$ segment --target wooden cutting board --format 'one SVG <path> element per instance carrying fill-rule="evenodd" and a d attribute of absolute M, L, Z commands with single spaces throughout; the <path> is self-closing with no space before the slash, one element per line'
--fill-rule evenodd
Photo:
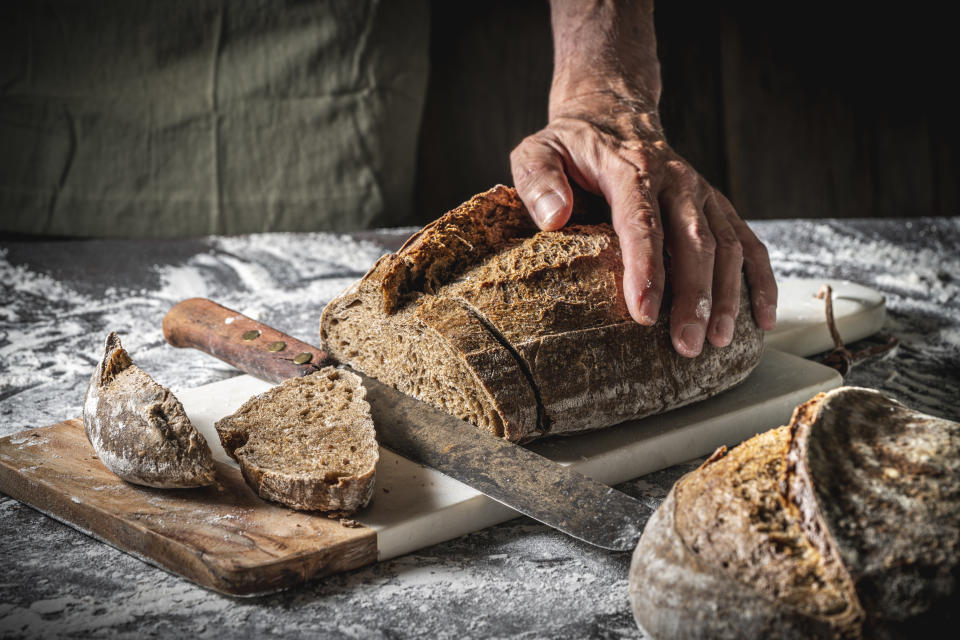
<path fill-rule="evenodd" d="M 220 592 L 239 596 L 272 591 L 313 578 L 368 564 L 377 560 L 376 533 L 367 527 L 349 528 L 325 517 L 294 511 L 263 501 L 249 490 L 237 468 L 217 462 L 217 485 L 208 488 L 173 490 L 146 488 L 124 482 L 102 465 L 88 442 L 81 421 L 76 419 L 0 438 L 0 488 L 5 493 L 81 531 L 154 564 Z"/>
<path fill-rule="evenodd" d="M 444 475 L 382 449 L 374 503 L 345 524 L 318 514 L 296 512 L 261 500 L 247 488 L 234 463 L 222 452 L 212 423 L 270 385 L 248 376 L 241 376 L 195 389 L 176 392 L 194 423 L 207 438 L 217 460 L 218 485 L 206 489 L 164 490 L 134 486 L 120 480 L 99 463 L 77 419 L 0 438 L 0 490 L 47 514 L 120 549 L 219 592 L 234 595 L 258 594 L 390 558 L 516 517 L 517 513 Z M 787 420 L 793 407 L 816 393 L 842 384 L 839 375 L 830 368 L 769 348 L 757 369 L 743 384 L 714 398 L 664 414 L 584 435 L 535 443 L 530 448 L 610 485 L 712 452 L 720 444 L 732 445 Z M 843 316 L 861 316 L 843 336 L 850 340 L 866 335 L 882 322 L 882 296 L 864 297 L 859 289 L 854 293 L 866 302 L 839 311 Z M 781 311 L 781 327 L 813 331 L 817 322 L 812 313 L 791 324 Z M 817 283 L 797 286 L 792 294 L 806 297 Z M 841 297 L 844 284 L 833 283 Z M 797 346 L 796 334 L 786 343 Z"/>

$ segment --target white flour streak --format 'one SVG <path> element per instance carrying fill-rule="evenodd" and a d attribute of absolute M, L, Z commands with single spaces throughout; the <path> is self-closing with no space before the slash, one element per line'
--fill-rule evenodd
<path fill-rule="evenodd" d="M 321 234 L 271 234 L 209 239 L 208 249 L 177 264 L 155 266 L 159 286 L 152 289 L 130 289 L 114 285 L 105 287 L 101 295 L 83 293 L 48 275 L 9 262 L 7 250 L 0 249 L 0 284 L 3 300 L 0 310 L 0 394 L 3 420 L 0 435 L 80 415 L 84 389 L 100 355 L 104 337 L 111 329 L 118 332 L 135 361 L 162 384 L 177 388 L 191 387 L 231 375 L 228 370 L 212 368 L 209 356 L 167 346 L 161 333 L 161 320 L 173 304 L 190 297 L 207 297 L 260 320 L 294 323 L 283 328 L 291 332 L 301 331 L 307 340 L 314 336 L 323 305 L 364 273 L 384 251 L 374 243 L 354 241 L 343 235 Z"/>

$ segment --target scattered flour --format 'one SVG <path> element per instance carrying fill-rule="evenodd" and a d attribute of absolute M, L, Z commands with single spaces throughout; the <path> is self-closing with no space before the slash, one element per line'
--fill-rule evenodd
<path fill-rule="evenodd" d="M 232 375 L 225 365 L 218 370 L 211 357 L 190 350 L 176 351 L 164 342 L 160 320 L 174 303 L 193 296 L 209 297 L 244 314 L 269 322 L 309 341 L 315 336 L 320 310 L 335 295 L 363 274 L 384 251 L 377 245 L 334 234 L 270 234 L 209 239 L 208 251 L 196 254 L 180 264 L 155 266 L 159 288 L 134 290 L 108 285 L 100 296 L 84 293 L 46 274 L 9 263 L 7 250 L 0 249 L 0 378 L 0 436 L 80 415 L 83 393 L 102 350 L 103 339 L 110 330 L 116 330 L 139 365 L 165 386 L 176 388 L 192 387 Z"/>
<path fill-rule="evenodd" d="M 0 633 L 26 637 L 185 635 L 199 638 L 224 636 L 397 637 L 477 637 L 572 636 L 637 637 L 627 599 L 626 576 L 629 556 L 598 551 L 523 518 L 390 561 L 322 579 L 290 591 L 248 601 L 222 597 L 156 569 L 42 517 L 0 495 L 0 546 L 8 562 L 0 596 Z M 323 304 L 362 275 L 382 252 L 375 246 L 328 234 L 259 236 L 211 239 L 207 251 L 175 265 L 157 265 L 158 288 L 134 290 L 114 286 L 97 295 L 82 293 L 42 274 L 11 264 L 0 250 L 0 435 L 78 415 L 87 383 L 108 330 L 117 330 L 139 365 L 164 385 L 196 386 L 234 373 L 203 354 L 174 350 L 163 342 L 159 322 L 171 305 L 197 292 L 310 341 Z M 844 278 L 880 289 L 887 297 L 890 330 L 903 341 L 896 353 L 855 366 L 846 382 L 876 387 L 921 410 L 941 416 L 958 410 L 956 391 L 960 374 L 960 260 L 957 250 L 960 219 L 915 224 L 906 238 L 891 234 L 888 242 L 849 223 L 772 222 L 753 225 L 768 244 L 778 276 Z M 680 475 L 696 466 L 696 460 L 628 483 L 626 490 L 654 507 Z"/>

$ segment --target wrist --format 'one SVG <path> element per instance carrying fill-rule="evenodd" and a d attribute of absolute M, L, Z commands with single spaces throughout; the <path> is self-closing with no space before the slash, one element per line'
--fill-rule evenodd
<path fill-rule="evenodd" d="M 656 52 L 652 0 L 626 3 L 607 0 L 587 3 L 580 0 L 551 0 L 551 11 L 554 45 L 554 72 L 550 98 L 551 107 L 592 96 L 605 94 L 640 105 L 644 112 L 656 112 L 661 90 L 660 70 Z"/>
<path fill-rule="evenodd" d="M 643 97 L 614 85 L 610 85 L 605 88 L 592 89 L 572 96 L 562 95 L 551 92 L 548 116 L 550 122 L 567 119 L 585 122 L 623 140 L 640 138 L 652 143 L 665 143 L 665 136 L 656 105 Z"/>

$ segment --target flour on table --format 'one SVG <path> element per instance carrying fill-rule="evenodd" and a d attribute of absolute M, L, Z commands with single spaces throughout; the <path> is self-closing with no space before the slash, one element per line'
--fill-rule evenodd
<path fill-rule="evenodd" d="M 139 365 L 160 383 L 174 390 L 193 387 L 234 375 L 233 370 L 194 350 L 177 350 L 166 344 L 161 332 L 161 319 L 174 304 L 189 297 L 206 297 L 311 342 L 317 340 L 319 313 L 327 302 L 364 273 L 384 251 L 380 246 L 335 234 L 274 234 L 210 238 L 206 250 L 180 263 L 154 267 L 161 285 L 154 290 L 106 286 L 100 297 L 80 292 L 66 282 L 9 262 L 7 249 L 0 249 L 0 285 L 3 299 L 0 315 L 0 436 L 80 416 L 84 390 L 99 358 L 104 338 L 110 330 L 116 330 Z"/>

